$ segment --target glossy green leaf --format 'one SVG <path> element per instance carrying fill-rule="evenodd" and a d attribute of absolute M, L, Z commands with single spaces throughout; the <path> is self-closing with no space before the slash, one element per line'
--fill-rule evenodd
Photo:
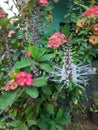
<path fill-rule="evenodd" d="M 47 95 L 51 95 L 52 91 L 51 92 L 50 86 L 46 86 L 42 88 L 43 93 Z"/>
<path fill-rule="evenodd" d="M 51 126 L 51 129 L 49 130 L 56 130 L 56 125 L 54 121 Z"/>
<path fill-rule="evenodd" d="M 45 49 L 43 48 L 39 48 L 39 45 L 35 44 L 36 45 L 30 46 L 28 48 L 30 51 L 32 56 L 35 60 L 39 60 L 44 53 L 45 53 Z"/>
<path fill-rule="evenodd" d="M 46 104 L 46 111 L 51 114 L 54 114 L 54 105 L 52 104 Z"/>
<path fill-rule="evenodd" d="M 81 4 L 77 3 L 79 2 L 74 2 L 75 4 L 87 10 L 88 8 L 88 6 Z"/>
<path fill-rule="evenodd" d="M 64 130 L 64 128 L 60 125 L 56 124 L 56 128 L 59 130 Z"/>
<path fill-rule="evenodd" d="M 38 77 L 40 78 L 35 78 L 34 81 L 33 86 L 38 87 L 42 87 L 47 85 L 47 78 L 45 77 Z"/>
<path fill-rule="evenodd" d="M 34 119 L 30 120 L 27 120 L 28 126 L 31 127 L 33 125 L 37 125 L 37 124 L 36 120 L 32 120 Z"/>
<path fill-rule="evenodd" d="M 45 71 L 48 72 L 52 71 L 52 69 L 48 63 L 43 63 L 39 64 L 40 68 Z"/>
<path fill-rule="evenodd" d="M 56 122 L 61 125 L 63 125 L 71 123 L 71 119 L 70 115 L 66 113 L 66 117 L 64 117 L 61 119 L 57 121 Z"/>
<path fill-rule="evenodd" d="M 62 33 L 66 35 L 67 37 L 69 35 L 70 31 L 70 25 L 66 23 L 62 30 Z"/>
<path fill-rule="evenodd" d="M 60 111 L 58 111 L 55 119 L 58 120 L 60 120 L 61 119 L 63 115 L 63 111 L 61 107 L 59 110 Z"/>
<path fill-rule="evenodd" d="M 33 58 L 36 59 L 38 55 L 39 49 L 40 48 L 36 45 L 31 45 L 33 46 L 29 46 L 28 48 L 30 51 Z"/>
<path fill-rule="evenodd" d="M 23 58 L 22 57 L 21 61 L 15 63 L 12 69 L 12 70 L 26 68 L 24 67 L 30 66 L 30 62 L 27 60 L 29 59 Z"/>
<path fill-rule="evenodd" d="M 6 109 L 7 107 L 12 105 L 12 104 L 15 100 L 19 92 L 19 88 L 18 90 L 5 92 L 1 95 L 0 96 L 0 109 L 1 111 Z"/>
<path fill-rule="evenodd" d="M 54 58 L 54 54 L 45 54 L 47 55 L 43 55 L 39 60 L 41 62 L 46 61 L 50 61 L 51 58 Z"/>
<path fill-rule="evenodd" d="M 29 130 L 26 124 L 25 123 L 21 123 L 17 128 L 16 130 Z"/>
<path fill-rule="evenodd" d="M 24 87 L 25 92 L 30 96 L 33 98 L 37 98 L 39 94 L 37 89 L 35 87 L 31 86 L 32 87 Z"/>

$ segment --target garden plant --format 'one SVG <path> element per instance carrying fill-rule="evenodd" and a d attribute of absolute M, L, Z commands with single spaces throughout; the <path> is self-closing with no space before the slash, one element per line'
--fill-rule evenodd
<path fill-rule="evenodd" d="M 89 75 L 93 75 L 97 74 L 97 62 L 93 62 L 98 52 L 98 6 L 98 2 L 94 0 L 89 0 L 88 2 L 84 0 L 69 0 L 65 6 L 66 10 L 67 10 L 64 16 L 65 20 L 63 26 L 59 26 L 59 30 L 52 28 L 51 24 L 55 17 L 53 14 L 54 5 L 58 4 L 59 5 L 62 0 L 13 0 L 14 3 L 19 13 L 15 14 L 13 6 L 10 7 L 9 0 L 6 0 L 5 3 L 9 5 L 10 10 L 14 13 L 13 17 L 9 18 L 7 14 L 1 6 L 0 9 L 0 129 L 3 130 L 65 130 L 65 126 L 71 123 L 72 119 L 72 112 L 81 105 L 82 107 L 81 100 L 86 98 L 85 88 L 89 85 Z"/>

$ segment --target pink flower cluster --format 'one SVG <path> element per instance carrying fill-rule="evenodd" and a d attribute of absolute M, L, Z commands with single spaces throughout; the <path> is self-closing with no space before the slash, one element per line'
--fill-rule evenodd
<path fill-rule="evenodd" d="M 86 10 L 82 15 L 83 16 L 93 16 L 98 15 L 98 6 L 93 6 L 93 7 Z"/>
<path fill-rule="evenodd" d="M 2 8 L 0 8 L 0 18 L 2 18 L 6 17 L 6 13 L 4 12 Z"/>
<path fill-rule="evenodd" d="M 16 81 L 16 83 L 20 86 L 25 86 L 23 85 L 31 86 L 33 83 L 32 75 L 30 74 L 25 73 L 27 72 L 21 72 L 15 75 Z"/>
<path fill-rule="evenodd" d="M 48 4 L 48 0 L 39 0 L 40 5 L 43 6 L 47 5 Z"/>
<path fill-rule="evenodd" d="M 60 33 L 61 32 L 57 32 L 53 34 L 49 39 L 48 43 L 48 47 L 53 48 L 59 48 L 60 46 L 61 45 L 66 42 L 67 42 L 67 40 L 64 34 Z"/>
<path fill-rule="evenodd" d="M 11 90 L 15 90 L 18 86 L 14 79 L 10 80 L 10 81 L 6 83 L 5 87 L 5 91 Z"/>
<path fill-rule="evenodd" d="M 33 82 L 32 75 L 25 72 L 19 72 L 19 73 L 15 75 L 15 79 L 13 79 L 6 83 L 5 87 L 5 91 L 11 90 L 15 90 L 19 85 L 21 87 L 25 85 L 30 86 L 34 83 Z"/>

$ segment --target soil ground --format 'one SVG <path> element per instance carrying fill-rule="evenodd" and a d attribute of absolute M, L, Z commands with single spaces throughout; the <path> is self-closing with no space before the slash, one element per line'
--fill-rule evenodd
<path fill-rule="evenodd" d="M 98 130 L 98 126 L 95 125 L 91 120 L 87 120 L 87 119 L 81 120 L 82 121 L 74 122 L 69 125 L 70 125 L 65 128 L 65 130 Z M 77 127 L 77 124 L 78 124 L 78 126 L 80 125 L 80 127 Z M 81 128 L 82 127 L 82 128 Z"/>
<path fill-rule="evenodd" d="M 67 126 L 66 126 L 65 130 L 98 130 L 98 126 L 94 124 L 94 122 L 89 118 L 81 116 L 80 118 L 75 119 L 72 123 Z M 98 119 L 97 118 L 97 120 L 98 120 Z"/>

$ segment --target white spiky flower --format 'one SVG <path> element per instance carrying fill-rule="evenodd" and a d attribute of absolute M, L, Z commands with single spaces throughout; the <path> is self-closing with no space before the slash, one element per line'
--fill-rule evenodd
<path fill-rule="evenodd" d="M 83 85 L 84 84 L 86 83 L 87 85 L 87 83 L 89 79 L 88 80 L 88 75 L 93 74 L 97 73 L 96 72 L 96 68 L 95 70 L 93 69 L 92 69 L 91 65 L 87 64 L 89 65 L 85 65 L 81 63 L 76 65 L 76 64 L 73 63 L 71 48 L 72 47 L 68 46 L 66 48 L 66 52 L 64 53 L 63 64 L 61 68 L 56 66 L 54 69 L 53 73 L 52 71 L 51 73 L 54 78 L 52 78 L 52 82 L 53 81 L 61 83 L 63 82 L 68 88 L 69 83 L 72 82 L 76 85 L 83 89 L 84 88 Z"/>

